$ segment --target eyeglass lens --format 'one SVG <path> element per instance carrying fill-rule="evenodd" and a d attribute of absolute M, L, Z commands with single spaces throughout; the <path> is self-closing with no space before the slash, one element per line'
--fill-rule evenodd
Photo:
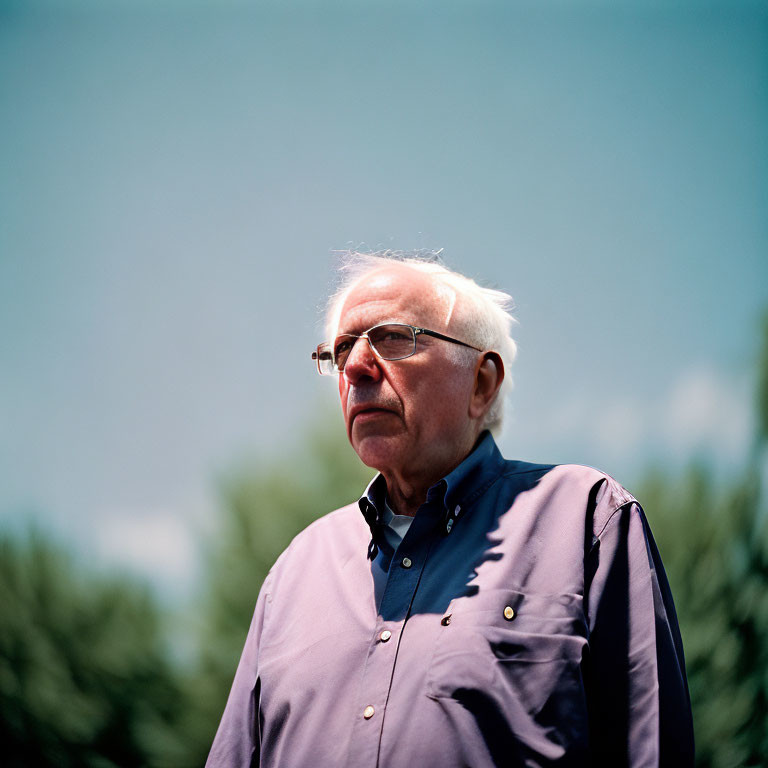
<path fill-rule="evenodd" d="M 367 335 L 371 345 L 375 351 L 383 360 L 395 360 L 404 358 L 413 354 L 415 350 L 415 335 L 413 330 L 410 326 L 397 324 L 386 324 L 374 328 L 368 331 Z M 343 371 L 347 359 L 359 336 L 343 334 L 337 337 L 334 344 L 333 356 L 337 370 Z"/>

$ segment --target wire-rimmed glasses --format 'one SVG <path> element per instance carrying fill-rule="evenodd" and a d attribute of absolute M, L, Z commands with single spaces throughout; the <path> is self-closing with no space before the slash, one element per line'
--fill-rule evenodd
<path fill-rule="evenodd" d="M 322 376 L 343 372 L 346 362 L 357 340 L 361 338 L 366 339 L 373 353 L 381 359 L 390 361 L 404 359 L 413 355 L 416 351 L 416 341 L 418 336 L 422 334 L 480 351 L 481 349 L 470 344 L 437 332 L 403 323 L 386 323 L 375 326 L 360 334 L 339 334 L 333 344 L 321 343 L 312 354 L 312 359 L 316 361 L 318 371 Z"/>

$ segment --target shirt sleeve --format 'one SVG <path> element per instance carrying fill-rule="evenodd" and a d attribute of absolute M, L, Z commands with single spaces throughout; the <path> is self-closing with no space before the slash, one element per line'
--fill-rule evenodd
<path fill-rule="evenodd" d="M 669 767 L 679 768 L 693 767 L 694 755 L 692 719 L 681 638 L 671 593 L 659 554 L 643 511 L 636 501 L 627 502 L 605 515 L 600 515 L 599 499 L 593 522 L 602 526 L 594 535 L 586 559 L 587 576 L 585 590 L 590 636 L 588 657 L 585 664 L 585 680 L 594 766 Z"/>
<path fill-rule="evenodd" d="M 245 644 L 223 715 L 206 763 L 206 768 L 258 768 L 260 760 L 260 728 L 258 718 L 259 714 L 260 680 L 258 673 L 258 658 L 260 637 L 263 628 L 266 605 L 269 599 L 268 589 L 269 575 L 260 592 Z"/>

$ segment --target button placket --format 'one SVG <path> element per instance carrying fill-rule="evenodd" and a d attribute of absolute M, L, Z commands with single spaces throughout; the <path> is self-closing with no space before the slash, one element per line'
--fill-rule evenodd
<path fill-rule="evenodd" d="M 386 708 L 395 671 L 398 647 L 403 628 L 407 620 L 408 610 L 414 598 L 427 557 L 430 545 L 426 539 L 419 537 L 412 540 L 407 557 L 396 552 L 389 569 L 379 608 L 380 616 L 402 616 L 402 620 L 387 621 L 384 627 L 380 624 L 373 637 L 359 691 L 358 712 L 362 713 L 353 729 L 346 764 L 347 768 L 374 767 L 381 740 Z"/>

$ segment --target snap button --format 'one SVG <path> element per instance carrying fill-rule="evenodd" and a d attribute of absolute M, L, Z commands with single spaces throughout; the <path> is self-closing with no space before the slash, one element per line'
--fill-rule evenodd
<path fill-rule="evenodd" d="M 514 610 L 511 606 L 506 606 L 503 611 L 504 618 L 510 621 L 514 619 L 516 614 Z"/>
<path fill-rule="evenodd" d="M 402 567 L 407 568 L 406 569 L 411 567 L 412 566 L 412 562 L 410 558 L 406 557 L 404 557 L 401 562 L 402 566 Z"/>

